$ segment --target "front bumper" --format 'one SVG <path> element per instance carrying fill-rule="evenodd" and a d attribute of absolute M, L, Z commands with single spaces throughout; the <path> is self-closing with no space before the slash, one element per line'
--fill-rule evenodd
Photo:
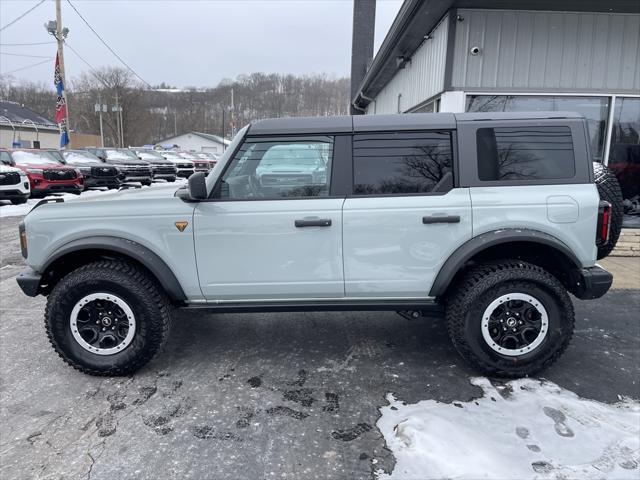
<path fill-rule="evenodd" d="M 95 187 L 118 187 L 121 182 L 117 177 L 108 177 L 104 178 L 98 177 L 85 177 L 84 184 L 86 188 Z"/>
<path fill-rule="evenodd" d="M 46 195 L 56 193 L 69 193 L 80 194 L 84 188 L 84 184 L 76 184 L 70 185 L 49 183 L 45 186 L 41 188 L 36 187 L 32 189 L 32 195 Z"/>
<path fill-rule="evenodd" d="M 578 298 L 583 300 L 600 298 L 607 293 L 613 282 L 613 275 L 599 266 L 597 266 L 587 268 L 577 269 L 573 271 L 573 288 L 572 293 Z"/>
<path fill-rule="evenodd" d="M 27 296 L 33 297 L 37 296 L 39 292 L 41 279 L 41 275 L 34 270 L 30 268 L 26 268 L 18 275 L 16 279 L 19 286 L 22 290 Z"/>
<path fill-rule="evenodd" d="M 178 177 L 187 178 L 188 178 L 194 173 L 194 169 L 178 169 L 177 174 Z"/>
<path fill-rule="evenodd" d="M 0 200 L 7 200 L 18 199 L 29 198 L 30 192 L 28 189 L 26 192 L 18 189 L 13 190 L 0 190 Z"/>

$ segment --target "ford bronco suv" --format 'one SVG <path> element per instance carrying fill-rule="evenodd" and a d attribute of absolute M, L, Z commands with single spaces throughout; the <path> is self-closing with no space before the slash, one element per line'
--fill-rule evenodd
<path fill-rule="evenodd" d="M 153 357 L 167 337 L 173 307 L 223 312 L 393 310 L 411 318 L 443 311 L 452 343 L 464 359 L 484 374 L 514 377 L 532 374 L 552 364 L 568 346 L 574 327 L 574 312 L 569 293 L 580 299 L 595 299 L 607 293 L 613 277 L 595 263 L 600 253 L 607 254 L 611 241 L 612 203 L 602 200 L 595 183 L 585 120 L 573 113 L 418 114 L 331 117 L 262 120 L 242 128 L 210 174 L 194 173 L 185 188 L 168 185 L 146 190 L 129 190 L 35 206 L 20 226 L 21 248 L 29 268 L 17 279 L 26 295 L 48 295 L 44 324 L 53 347 L 68 364 L 93 375 L 124 375 L 139 369 Z"/>

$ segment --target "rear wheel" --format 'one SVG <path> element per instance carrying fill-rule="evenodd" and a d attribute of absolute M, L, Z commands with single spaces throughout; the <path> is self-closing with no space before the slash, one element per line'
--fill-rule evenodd
<path fill-rule="evenodd" d="M 467 362 L 487 375 L 510 377 L 519 377 L 534 374 L 548 367 L 560 357 L 570 342 L 574 326 L 574 312 L 570 298 L 561 283 L 549 273 L 537 266 L 516 260 L 505 260 L 494 264 L 481 265 L 471 269 L 454 288 L 447 301 L 446 313 L 449 335 L 455 347 Z"/>
<path fill-rule="evenodd" d="M 597 162 L 593 163 L 595 181 L 598 191 L 601 200 L 605 200 L 612 205 L 611 216 L 611 223 L 609 233 L 609 240 L 605 245 L 598 246 L 597 259 L 602 259 L 609 255 L 615 247 L 621 232 L 624 211 L 623 198 L 619 183 L 615 175 L 605 166 Z"/>
<path fill-rule="evenodd" d="M 80 371 L 93 375 L 125 375 L 136 371 L 152 359 L 167 338 L 170 321 L 170 302 L 163 290 L 151 276 L 137 266 L 123 261 L 105 260 L 86 265 L 65 276 L 54 288 L 48 298 L 45 314 L 46 331 L 54 348 L 64 361 Z"/>

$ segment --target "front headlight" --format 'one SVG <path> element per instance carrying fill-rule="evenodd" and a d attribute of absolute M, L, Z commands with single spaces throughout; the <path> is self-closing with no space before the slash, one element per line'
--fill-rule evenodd
<path fill-rule="evenodd" d="M 43 170 L 41 169 L 27 169 L 27 172 L 30 173 L 34 174 L 38 174 L 42 175 L 43 174 Z"/>

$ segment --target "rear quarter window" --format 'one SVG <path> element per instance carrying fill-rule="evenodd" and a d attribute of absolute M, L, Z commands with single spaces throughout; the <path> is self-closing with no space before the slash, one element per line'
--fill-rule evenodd
<path fill-rule="evenodd" d="M 453 162 L 451 132 L 445 131 L 385 133 L 371 133 L 354 135 L 353 151 L 354 173 L 354 187 L 353 191 L 355 195 L 398 195 L 441 192 L 443 193 L 453 188 L 453 179 L 452 166 Z"/>
<path fill-rule="evenodd" d="M 479 128 L 476 133 L 478 174 L 480 181 L 494 181 L 570 179 L 576 175 L 573 142 L 570 128 L 565 126 L 517 126 L 509 127 Z"/>

